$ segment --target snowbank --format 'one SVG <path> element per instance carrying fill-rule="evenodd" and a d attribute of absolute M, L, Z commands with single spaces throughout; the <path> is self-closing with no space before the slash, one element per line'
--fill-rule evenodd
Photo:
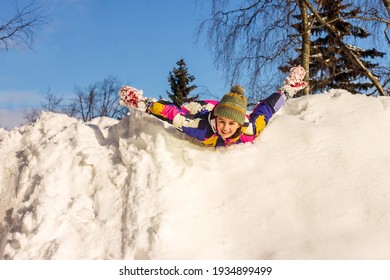
<path fill-rule="evenodd" d="M 101 118 L 86 124 L 63 115 L 46 113 L 33 125 L 20 127 L 9 132 L 0 130 L 0 216 L 2 221 L 0 229 L 0 257 L 15 259 L 390 259 L 390 175 L 388 167 L 390 160 L 390 97 L 378 98 L 350 94 L 336 89 L 329 93 L 290 100 L 276 116 L 254 144 L 243 144 L 221 149 L 213 149 L 199 146 L 168 125 L 150 116 L 134 113 L 119 122 L 111 119 Z"/>

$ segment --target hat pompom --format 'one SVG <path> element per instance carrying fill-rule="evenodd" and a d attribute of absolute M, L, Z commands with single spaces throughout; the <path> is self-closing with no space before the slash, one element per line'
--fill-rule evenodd
<path fill-rule="evenodd" d="M 245 94 L 245 89 L 241 86 L 237 84 L 235 85 L 233 85 L 231 89 L 231 92 L 234 93 L 240 94 L 243 95 Z"/>

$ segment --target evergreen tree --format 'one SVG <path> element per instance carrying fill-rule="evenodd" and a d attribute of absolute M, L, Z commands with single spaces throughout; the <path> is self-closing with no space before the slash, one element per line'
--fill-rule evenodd
<path fill-rule="evenodd" d="M 312 40 L 310 50 L 310 60 L 309 69 L 311 78 L 310 83 L 312 93 L 319 92 L 332 88 L 339 88 L 347 90 L 352 93 L 358 93 L 367 92 L 375 86 L 365 77 L 363 70 L 359 69 L 348 57 L 343 51 L 340 45 L 340 40 L 347 43 L 349 38 L 355 41 L 366 38 L 371 35 L 364 29 L 353 25 L 345 19 L 357 17 L 361 12 L 360 8 L 352 8 L 351 4 L 343 4 L 343 0 L 322 0 L 320 12 L 321 16 L 338 31 L 338 38 L 329 34 L 325 27 L 315 20 L 311 30 L 313 39 Z M 372 49 L 364 50 L 356 46 L 348 45 L 350 50 L 359 58 L 367 69 L 374 70 L 379 65 L 369 60 L 384 56 L 384 53 L 378 51 L 374 48 Z M 281 71 L 287 71 L 290 67 L 301 63 L 301 57 L 297 58 L 289 62 L 290 66 L 281 67 Z M 300 31 L 300 25 L 293 26 Z"/>
<path fill-rule="evenodd" d="M 171 92 L 167 92 L 168 96 L 176 106 L 180 107 L 183 103 L 191 101 L 198 99 L 198 95 L 190 98 L 189 93 L 198 87 L 195 85 L 188 85 L 195 80 L 194 76 L 189 74 L 184 59 L 180 59 L 177 63 L 178 68 L 174 68 L 172 72 L 170 72 L 168 79 L 171 88 Z"/>

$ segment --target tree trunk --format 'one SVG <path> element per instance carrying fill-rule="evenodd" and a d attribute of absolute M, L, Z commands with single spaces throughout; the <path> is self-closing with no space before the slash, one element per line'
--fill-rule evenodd
<path fill-rule="evenodd" d="M 390 17 L 390 0 L 383 0 L 383 3 L 386 8 L 389 15 Z"/>
<path fill-rule="evenodd" d="M 306 4 L 298 0 L 301 13 L 302 21 L 302 50 L 301 54 L 302 66 L 306 71 L 306 74 L 304 80 L 308 83 L 307 87 L 303 90 L 304 95 L 308 95 L 310 91 L 310 76 L 309 69 L 310 57 L 311 35 L 311 30 L 310 30 L 308 17 L 307 8 Z"/>
<path fill-rule="evenodd" d="M 318 21 L 328 29 L 331 35 L 335 37 L 339 42 L 341 47 L 344 52 L 354 64 L 358 67 L 362 69 L 368 79 L 374 84 L 378 91 L 381 96 L 382 96 L 386 95 L 381 85 L 378 80 L 364 65 L 361 61 L 348 47 L 340 38 L 338 35 L 338 31 L 331 25 L 326 22 L 319 14 L 311 4 L 308 0 L 299 0 L 302 1 L 309 8 Z M 389 2 L 389 0 L 382 0 L 385 2 Z"/>

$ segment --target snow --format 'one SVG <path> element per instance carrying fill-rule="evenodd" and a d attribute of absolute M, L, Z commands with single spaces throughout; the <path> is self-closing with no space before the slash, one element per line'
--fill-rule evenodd
<path fill-rule="evenodd" d="M 102 117 L 86 124 L 62 114 L 46 113 L 34 124 L 0 132 L 0 257 L 11 259 L 193 259 L 390 259 L 390 98 L 356 95 L 340 90 L 332 90 L 323 94 L 292 99 L 272 118 L 270 123 L 255 143 L 215 149 L 200 146 L 167 124 L 151 116 L 136 111 L 120 121 Z"/>

